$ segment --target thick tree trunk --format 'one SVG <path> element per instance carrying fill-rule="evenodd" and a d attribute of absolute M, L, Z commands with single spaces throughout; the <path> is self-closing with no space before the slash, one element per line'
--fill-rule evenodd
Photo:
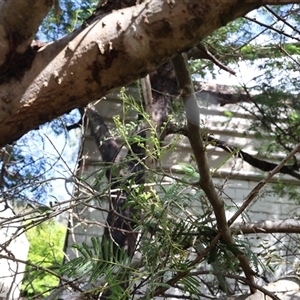
<path fill-rule="evenodd" d="M 178 53 L 188 50 L 216 29 L 258 7 L 270 3 L 280 4 L 288 1 L 242 1 L 233 0 L 223 1 L 209 1 L 203 0 L 193 1 L 183 0 L 177 1 L 153 0 L 135 6 L 115 11 L 97 16 L 89 26 L 77 30 L 61 39 L 41 48 L 35 53 L 32 49 L 21 58 L 27 62 L 23 65 L 17 64 L 13 59 L 20 59 L 20 55 L 10 57 L 9 65 L 6 60 L 2 65 L 0 97 L 0 147 L 14 141 L 30 130 L 74 108 L 80 107 L 107 94 L 111 89 L 125 85 L 136 79 L 144 76 Z M 5 43 L 10 37 L 9 30 L 4 30 L 5 17 L 0 28 L 5 33 L 0 36 Z M 10 29 L 13 33 L 21 23 L 12 23 Z M 28 0 L 28 6 L 22 8 L 22 14 L 31 9 L 31 4 Z M 47 5 L 38 11 L 40 16 L 47 11 Z M 5 46 L 6 55 L 10 50 L 9 46 Z M 22 48 L 26 47 L 26 43 L 22 43 Z M 12 74 L 10 66 L 15 68 Z M 6 1 L 2 0 L 2 6 Z M 298 3 L 299 1 L 289 1 Z"/>
<path fill-rule="evenodd" d="M 30 46 L 41 23 L 51 8 L 55 1 L 43 0 L 19 1 L 17 2 L 13 0 L 0 0 L 0 82 L 4 75 L 10 75 L 16 71 L 17 66 L 11 67 L 27 49 Z"/>

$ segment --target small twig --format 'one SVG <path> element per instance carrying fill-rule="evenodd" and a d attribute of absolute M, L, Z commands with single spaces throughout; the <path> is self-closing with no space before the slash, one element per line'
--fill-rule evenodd
<path fill-rule="evenodd" d="M 229 73 L 233 75 L 236 75 L 236 72 L 232 70 L 232 69 L 225 65 L 220 61 L 209 51 L 201 44 L 200 43 L 197 47 L 203 54 L 204 52 L 205 57 L 211 61 L 221 69 L 222 69 Z"/>
<path fill-rule="evenodd" d="M 79 291 L 80 292 L 84 292 L 79 287 L 72 282 L 62 276 L 59 275 L 53 271 L 48 268 L 43 267 L 39 265 L 32 263 L 29 261 L 22 260 L 14 257 L 15 258 L 13 258 L 9 256 L 0 254 L 0 259 L 4 259 L 9 260 L 33 267 L 35 270 L 39 270 L 44 271 L 56 277 L 62 281 L 66 283 L 75 290 Z"/>
<path fill-rule="evenodd" d="M 268 25 L 259 21 L 254 18 L 249 18 L 251 17 L 244 16 L 244 18 L 257 24 L 264 27 L 276 32 L 280 34 L 295 40 L 300 41 L 300 39 L 295 37 L 295 35 L 291 35 L 287 33 L 282 30 L 277 29 L 272 26 L 276 24 L 276 21 L 274 24 L 270 25 Z"/>
<path fill-rule="evenodd" d="M 293 58 L 293 56 L 288 53 L 280 44 L 279 46 L 278 46 L 281 52 L 282 52 L 293 61 L 299 66 L 299 64 L 300 66 L 299 61 L 297 61 L 297 60 Z"/>
<path fill-rule="evenodd" d="M 152 123 L 152 124 L 148 124 L 147 128 L 150 125 L 150 127 L 146 132 L 146 137 L 149 142 L 148 143 L 148 148 L 150 152 L 150 153 L 154 153 L 155 151 L 153 142 L 151 142 L 151 128 L 155 128 L 157 124 L 154 124 L 154 111 L 152 110 L 154 109 L 153 104 L 153 98 L 151 84 L 149 75 L 145 76 L 147 77 L 141 78 L 141 83 L 143 95 L 146 111 L 148 114 Z M 154 158 L 150 156 L 148 156 L 145 163 L 148 168 L 151 169 L 155 169 L 156 167 L 156 162 Z"/>
<path fill-rule="evenodd" d="M 299 34 L 300 33 L 296 26 L 291 25 L 290 23 L 286 21 L 286 19 L 277 14 L 274 10 L 271 9 L 267 6 L 265 6 L 266 11 L 267 10 L 273 15 L 280 21 L 282 22 L 293 30 Z"/>
<path fill-rule="evenodd" d="M 60 287 L 53 290 L 48 296 L 43 299 L 45 300 L 53 300 L 57 298 L 66 288 L 64 285 L 62 286 L 60 286 Z"/>
<path fill-rule="evenodd" d="M 202 271 L 198 271 L 192 272 L 189 274 L 192 276 L 202 275 L 211 274 L 216 275 L 221 274 L 226 277 L 238 280 L 243 282 L 246 284 L 251 285 L 266 295 L 275 300 L 280 300 L 274 293 L 259 285 L 255 283 L 251 282 L 246 278 L 238 275 L 225 273 L 221 272 L 215 272 L 210 270 L 208 271 L 204 271 L 200 270 Z"/>

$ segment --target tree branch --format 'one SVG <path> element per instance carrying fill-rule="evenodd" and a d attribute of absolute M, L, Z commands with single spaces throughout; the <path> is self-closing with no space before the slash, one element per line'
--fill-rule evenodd
<path fill-rule="evenodd" d="M 196 46 L 197 50 L 193 49 L 195 51 L 190 51 L 188 54 L 189 58 L 190 56 L 192 59 L 194 54 L 194 58 L 200 58 L 198 57 L 204 58 L 209 60 L 219 67 L 219 68 L 224 70 L 229 73 L 233 75 L 237 75 L 235 74 L 237 73 L 227 66 L 226 66 L 211 53 L 206 47 L 201 44 L 200 43 L 197 47 Z"/>
<path fill-rule="evenodd" d="M 264 220 L 247 223 L 236 223 L 231 226 L 232 232 L 232 233 L 236 235 L 241 234 L 245 234 L 268 233 L 300 233 L 300 221 L 295 219 L 288 219 L 284 220 Z"/>
<path fill-rule="evenodd" d="M 221 140 L 215 138 L 211 136 L 207 136 L 206 138 L 210 143 L 211 141 L 213 146 L 218 147 L 230 153 L 235 153 L 235 157 L 239 157 L 252 166 L 259 169 L 263 171 L 271 171 L 275 168 L 276 168 L 278 164 L 259 159 L 241 150 L 237 147 L 235 147 Z M 279 171 L 279 173 L 286 174 L 290 175 L 291 176 L 300 180 L 300 174 L 295 171 L 295 166 L 288 165 L 284 165 Z"/>
<path fill-rule="evenodd" d="M 222 149 L 229 153 L 234 153 L 234 157 L 240 158 L 252 166 L 263 171 L 271 171 L 276 168 L 278 164 L 259 159 L 253 156 L 242 150 L 238 147 L 233 146 L 224 141 L 217 139 L 212 136 L 205 136 L 202 140 L 210 142 L 214 146 Z M 296 165 L 284 165 L 277 173 L 285 174 L 289 175 L 300 180 L 300 174 L 296 171 L 299 167 Z M 185 136 L 188 136 L 187 130 L 184 128 L 178 128 L 174 125 L 170 124 L 167 131 L 167 135 L 170 134 L 181 134 Z"/>
<path fill-rule="evenodd" d="M 53 5 L 53 2 L 48 0 L 42 0 L 20 1 L 17 2 L 13 0 L 0 0 L 0 38 L 1 42 L 0 49 L 0 66 L 6 61 L 8 62 L 14 58 L 13 56 L 17 53 L 22 53 L 30 46 L 41 23 Z"/>
<path fill-rule="evenodd" d="M 300 39 L 296 37 L 296 36 L 292 34 L 288 34 L 288 33 L 283 31 L 283 30 L 278 29 L 274 26 L 271 26 L 267 24 L 263 23 L 259 21 L 254 18 L 252 18 L 245 16 L 244 18 L 257 24 L 264 27 L 269 29 L 270 30 L 279 33 L 277 34 L 281 34 L 287 37 L 295 40 L 300 41 Z"/>
<path fill-rule="evenodd" d="M 192 1 L 178 1 L 174 6 L 171 1 L 157 0 L 152 0 L 150 5 L 147 1 L 138 5 L 98 16 L 92 24 L 85 28 L 79 28 L 63 38 L 47 45 L 38 51 L 32 63 L 31 69 L 27 71 L 18 80 L 6 78 L 2 83 L 0 91 L 1 104 L 0 109 L 0 147 L 14 141 L 30 130 L 74 108 L 81 107 L 92 101 L 100 98 L 109 92 L 112 88 L 123 86 L 145 75 L 179 52 L 185 51 L 191 48 L 216 29 L 258 7 L 262 1 L 251 1 L 240 5 L 235 0 L 206 2 L 206 0 Z"/>
<path fill-rule="evenodd" d="M 224 204 L 216 192 L 212 179 L 207 158 L 205 145 L 204 145 L 200 128 L 200 112 L 195 95 L 189 73 L 187 63 L 182 55 L 178 55 L 172 60 L 179 85 L 182 90 L 182 98 L 184 103 L 187 119 L 187 135 L 194 153 L 198 169 L 200 176 L 200 180 L 199 184 L 205 193 L 213 208 L 216 217 L 218 229 L 222 234 L 223 241 L 227 244 L 233 244 L 234 242 L 226 218 Z M 253 272 L 245 255 L 235 254 L 238 259 L 247 279 L 252 283 L 254 283 Z M 250 289 L 253 294 L 256 291 L 251 285 Z"/>

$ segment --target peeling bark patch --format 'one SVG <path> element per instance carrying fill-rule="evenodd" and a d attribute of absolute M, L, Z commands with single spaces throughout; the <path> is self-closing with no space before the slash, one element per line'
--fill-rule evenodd
<path fill-rule="evenodd" d="M 0 66 L 0 84 L 7 82 L 8 82 L 12 79 L 15 79 L 20 80 L 24 75 L 26 71 L 30 69 L 33 61 L 36 55 L 38 48 L 34 47 L 28 47 L 26 51 L 23 53 L 11 52 L 7 55 L 6 60 L 4 64 Z"/>
<path fill-rule="evenodd" d="M 199 19 L 195 18 L 190 20 L 189 21 L 181 26 L 180 29 L 184 31 L 187 38 L 188 39 L 193 39 L 194 37 L 194 32 L 195 28 L 199 28 L 202 24 L 202 23 Z"/>
<path fill-rule="evenodd" d="M 12 100 L 5 96 L 6 97 L 2 97 L 1 100 L 2 101 L 6 104 L 10 104 L 12 101 Z"/>
<path fill-rule="evenodd" d="M 198 18 L 204 15 L 205 15 L 206 12 L 210 10 L 210 6 L 212 5 L 206 3 L 205 5 L 203 2 L 203 0 L 201 4 L 200 4 L 196 1 L 190 1 L 189 5 L 187 6 L 188 10 L 188 13 L 198 17 Z"/>
<path fill-rule="evenodd" d="M 99 75 L 100 72 L 102 68 L 101 67 L 99 63 L 99 62 L 96 61 L 92 64 L 91 69 L 92 77 L 96 83 L 97 82 L 100 86 L 101 84 L 101 79 Z"/>
<path fill-rule="evenodd" d="M 151 24 L 151 28 L 149 28 L 148 34 L 157 38 L 164 38 L 170 35 L 172 35 L 172 28 L 169 22 L 165 19 L 161 20 L 160 20 Z"/>
<path fill-rule="evenodd" d="M 53 76 L 55 80 L 57 83 L 57 84 L 61 84 L 62 80 L 62 77 L 61 79 L 57 71 L 54 71 L 53 74 Z"/>
<path fill-rule="evenodd" d="M 145 14 L 142 16 L 145 23 L 149 24 L 149 22 L 148 18 L 146 14 Z"/>
<path fill-rule="evenodd" d="M 110 42 L 105 45 L 106 44 L 97 44 L 99 52 L 101 53 L 101 55 L 98 62 L 96 63 L 99 65 L 98 69 L 103 67 L 106 69 L 110 68 L 114 59 L 118 57 L 118 51 L 114 50 L 112 42 Z M 101 62 L 101 63 L 99 62 L 100 60 Z M 104 58 L 104 63 L 103 61 Z"/>
<path fill-rule="evenodd" d="M 168 2 L 169 7 L 173 8 L 175 5 L 175 0 L 167 0 L 167 4 Z"/>
<path fill-rule="evenodd" d="M 105 59 L 105 68 L 107 69 L 111 67 L 114 60 L 115 59 L 118 57 L 118 51 L 112 49 L 106 54 Z"/>
<path fill-rule="evenodd" d="M 77 98 L 77 97 L 73 95 L 74 96 L 70 96 L 69 98 L 69 102 L 76 102 Z"/>
<path fill-rule="evenodd" d="M 75 43 L 71 42 L 69 42 L 67 48 L 67 50 L 71 50 L 69 51 L 74 52 L 76 49 Z"/>
<path fill-rule="evenodd" d="M 118 21 L 116 26 L 118 31 L 120 31 L 122 28 L 121 22 L 119 21 Z"/>

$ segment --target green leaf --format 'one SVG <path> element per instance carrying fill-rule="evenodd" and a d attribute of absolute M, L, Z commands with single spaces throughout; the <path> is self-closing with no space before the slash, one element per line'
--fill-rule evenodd
<path fill-rule="evenodd" d="M 226 117 L 233 118 L 234 116 L 233 112 L 227 110 L 223 112 L 225 113 L 224 114 Z"/>

